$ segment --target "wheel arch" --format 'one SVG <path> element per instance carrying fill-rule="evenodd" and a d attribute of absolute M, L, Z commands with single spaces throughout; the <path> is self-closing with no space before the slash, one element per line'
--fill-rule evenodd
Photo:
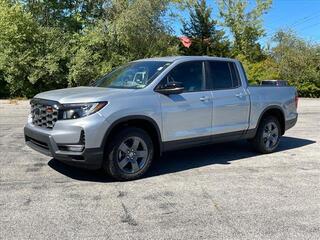
<path fill-rule="evenodd" d="M 258 120 L 256 129 L 258 129 L 258 128 L 260 124 L 262 119 L 267 116 L 272 116 L 276 117 L 279 121 L 281 128 L 281 134 L 282 136 L 285 132 L 285 115 L 283 110 L 280 106 L 274 105 L 270 106 L 269 106 L 262 111 Z"/>
<path fill-rule="evenodd" d="M 161 155 L 163 151 L 162 141 L 161 134 L 159 127 L 155 120 L 150 117 L 145 116 L 141 115 L 130 115 L 132 116 L 127 116 L 119 119 L 113 122 L 106 132 L 101 147 L 105 147 L 108 141 L 112 138 L 113 134 L 125 127 L 131 126 L 140 128 L 146 131 L 150 136 L 153 142 L 155 148 L 156 154 Z"/>

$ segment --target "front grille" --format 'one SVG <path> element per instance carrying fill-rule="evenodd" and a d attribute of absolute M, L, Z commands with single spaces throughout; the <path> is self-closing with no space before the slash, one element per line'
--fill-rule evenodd
<path fill-rule="evenodd" d="M 35 125 L 40 127 L 52 129 L 54 125 L 58 119 L 58 104 L 54 102 L 38 99 L 34 99 L 30 102 L 31 104 L 31 109 L 32 123 Z"/>

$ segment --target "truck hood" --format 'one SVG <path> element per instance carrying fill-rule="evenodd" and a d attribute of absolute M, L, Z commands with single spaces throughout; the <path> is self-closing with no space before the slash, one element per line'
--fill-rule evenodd
<path fill-rule="evenodd" d="M 68 88 L 49 91 L 40 93 L 35 96 L 37 98 L 49 100 L 56 101 L 62 104 L 71 103 L 80 103 L 91 102 L 108 101 L 109 99 L 119 95 L 126 95 L 132 93 L 136 89 L 119 89 L 113 88 L 91 87 L 76 87 L 74 88 Z"/>

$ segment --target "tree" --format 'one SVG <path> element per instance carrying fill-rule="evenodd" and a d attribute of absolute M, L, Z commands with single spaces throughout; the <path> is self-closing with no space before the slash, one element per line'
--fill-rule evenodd
<path fill-rule="evenodd" d="M 67 1 L 24 1 L 0 0 L 0 97 L 13 96 L 33 97 L 38 92 L 70 86 L 86 85 L 100 75 L 125 62 L 136 59 L 155 56 L 172 55 L 177 53 L 178 42 L 172 35 L 168 26 L 164 23 L 163 18 L 170 3 L 179 3 L 180 0 L 151 1 L 147 0 Z M 99 13 L 101 9 L 103 13 Z"/>
<path fill-rule="evenodd" d="M 262 23 L 263 23 L 262 18 L 263 14 L 265 14 L 272 4 L 272 0 L 256 0 L 256 5 L 252 10 L 247 10 L 248 6 L 248 0 L 217 0 L 219 5 L 220 15 L 224 21 L 224 25 L 229 28 L 233 36 L 233 51 L 235 56 L 241 54 L 245 56 L 249 61 L 253 62 L 257 61 L 262 60 L 263 56 L 262 50 L 258 40 L 265 34 Z"/>
<path fill-rule="evenodd" d="M 177 55 L 179 51 L 179 41 L 174 35 L 167 20 L 169 10 L 190 6 L 190 21 L 183 24 L 183 31 L 185 35 L 191 38 L 193 43 L 189 49 L 180 49 L 184 54 L 197 55 L 235 56 L 242 61 L 248 73 L 251 82 L 257 82 L 266 78 L 283 79 L 289 80 L 289 84 L 297 86 L 301 96 L 320 96 L 320 45 L 309 43 L 289 32 L 279 32 L 274 39 L 274 47 L 267 51 L 262 49 L 258 42 L 259 38 L 263 36 L 262 17 L 270 6 L 272 0 L 256 0 L 256 6 L 248 11 L 248 0 L 218 0 L 220 13 L 223 18 L 225 26 L 229 27 L 233 38 L 232 53 L 229 52 L 230 45 L 222 30 L 217 28 L 217 21 L 211 18 L 212 9 L 208 7 L 205 0 L 80 0 L 67 1 L 55 0 L 0 0 L 0 98 L 20 96 L 31 97 L 38 92 L 70 86 L 86 85 L 97 77 L 125 62 L 140 58 L 169 55 Z"/>
<path fill-rule="evenodd" d="M 69 84 L 73 86 L 87 84 L 92 80 L 125 62 L 137 59 L 156 56 L 173 55 L 177 53 L 177 44 L 175 38 L 172 37 L 168 28 L 164 23 L 162 17 L 165 13 L 168 5 L 171 1 L 155 0 L 156 1 L 142 0 L 138 0 L 132 1 L 125 0 L 121 1 L 113 1 L 108 7 L 108 16 L 103 22 L 102 20 L 94 26 L 88 28 L 78 35 L 78 39 L 71 52 L 73 52 L 69 66 L 70 72 L 69 77 Z"/>
<path fill-rule="evenodd" d="M 320 45 L 308 42 L 296 36 L 294 32 L 290 31 L 278 31 L 273 38 L 273 47 L 268 52 L 264 53 L 265 57 L 263 60 L 253 63 L 247 60 L 245 56 L 239 54 L 237 57 L 243 64 L 246 70 L 250 83 L 258 83 L 262 80 L 269 79 L 274 79 L 287 80 L 289 84 L 296 87 L 300 96 L 305 97 L 320 97 Z"/>
<path fill-rule="evenodd" d="M 192 42 L 190 48 L 181 48 L 183 53 L 189 55 L 206 55 L 225 56 L 229 56 L 229 42 L 226 38 L 223 31 L 216 28 L 217 22 L 211 18 L 212 8 L 208 7 L 205 0 L 199 0 L 194 3 L 191 7 L 189 14 L 190 18 L 189 22 L 184 22 L 183 25 L 182 34 L 190 38 Z"/>
<path fill-rule="evenodd" d="M 240 60 L 243 65 L 250 84 L 259 84 L 263 80 L 280 79 L 279 74 L 277 70 L 277 64 L 270 54 L 265 53 L 265 57 L 262 61 L 251 63 L 245 56 L 241 55 L 238 55 L 236 59 Z"/>
<path fill-rule="evenodd" d="M 46 28 L 39 26 L 30 13 L 25 13 L 20 4 L 12 4 L 8 1 L 4 0 L 0 0 L 0 76 L 9 90 L 11 96 L 24 96 L 28 97 L 32 96 L 36 93 L 49 89 L 63 87 L 67 86 L 66 77 L 67 72 L 66 67 L 68 43 L 67 36 L 58 30 L 53 28 Z"/>
<path fill-rule="evenodd" d="M 59 28 L 64 31 L 73 32 L 78 32 L 82 30 L 87 26 L 106 16 L 105 13 L 106 13 L 105 9 L 109 4 L 113 0 L 77 0 L 69 1 L 53 0 L 44 0 L 40 1 L 30 0 L 19 0 L 23 5 L 26 12 L 30 13 L 34 18 L 41 26 L 48 27 L 52 27 Z"/>
<path fill-rule="evenodd" d="M 298 89 L 300 96 L 313 97 L 320 97 L 320 45 L 310 43 L 299 38 L 292 32 L 279 31 L 279 32 L 275 34 L 274 39 L 276 46 L 272 49 L 271 54 L 277 66 L 275 70 L 278 74 L 280 79 L 288 80 L 290 84 L 296 86 Z"/>

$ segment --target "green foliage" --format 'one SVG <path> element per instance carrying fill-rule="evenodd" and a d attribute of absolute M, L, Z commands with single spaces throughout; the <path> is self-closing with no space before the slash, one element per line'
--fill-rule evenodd
<path fill-rule="evenodd" d="M 178 53 L 175 40 L 170 34 L 168 30 L 161 20 L 166 8 L 168 2 L 164 1 L 156 1 L 138 0 L 136 1 L 115 1 L 110 7 L 110 13 L 107 21 L 101 21 L 93 27 L 86 30 L 78 36 L 79 38 L 73 49 L 74 54 L 70 63 L 70 68 L 69 83 L 73 86 L 86 84 L 102 74 L 123 63 L 136 59 L 156 56 L 173 55 Z"/>
<path fill-rule="evenodd" d="M 99 0 L 89 0 L 91 1 L 83 0 L 70 1 L 52 0 L 44 0 L 40 1 L 28 0 L 23 0 L 23 5 L 26 11 L 30 13 L 34 18 L 41 26 L 58 28 L 64 30 L 62 31 L 78 32 L 88 25 L 94 23 L 98 19 L 104 17 L 105 13 L 105 6 L 111 1 Z"/>
<path fill-rule="evenodd" d="M 220 16 L 223 20 L 224 27 L 228 28 L 233 37 L 230 41 L 218 25 L 218 20 L 211 19 L 212 9 L 208 7 L 205 0 L 83 0 L 71 1 L 49 0 L 38 1 L 24 0 L 0 0 L 0 98 L 11 97 L 32 97 L 38 92 L 70 86 L 86 85 L 91 81 L 121 64 L 135 59 L 158 56 L 186 54 L 191 55 L 211 55 L 236 57 L 242 61 L 251 83 L 257 83 L 264 79 L 284 79 L 298 88 L 300 96 L 320 97 L 320 46 L 306 42 L 289 32 L 280 32 L 275 35 L 273 47 L 267 52 L 262 49 L 258 41 L 264 34 L 262 22 L 262 16 L 270 8 L 271 0 L 256 0 L 256 6 L 248 10 L 248 0 L 218 0 Z M 189 49 L 183 48 L 177 37 L 172 33 L 170 24 L 166 21 L 166 17 L 177 18 L 172 12 L 173 9 L 189 10 L 191 19 L 183 24 L 183 34 L 191 38 L 193 43 Z"/>
<path fill-rule="evenodd" d="M 173 50 L 170 44 L 170 38 L 168 29 L 163 22 L 161 18 L 165 13 L 167 5 L 171 1 L 158 0 L 154 1 L 144 0 L 138 0 L 134 1 L 128 1 L 126 6 L 118 7 L 117 9 L 118 15 L 105 25 L 106 30 L 111 38 L 111 41 L 115 41 L 117 45 L 114 51 L 120 52 L 118 46 L 125 49 L 129 54 L 130 59 L 165 55 L 173 51 Z"/>
<path fill-rule="evenodd" d="M 199 0 L 192 4 L 190 8 L 190 22 L 183 22 L 182 34 L 190 38 L 192 42 L 191 48 L 185 48 L 180 46 L 182 52 L 186 55 L 203 55 L 226 56 L 230 55 L 230 44 L 225 35 L 224 31 L 216 29 L 217 22 L 211 18 L 212 8 L 208 7 L 205 0 Z"/>
<path fill-rule="evenodd" d="M 244 67 L 250 84 L 260 84 L 261 79 L 262 80 L 273 79 L 278 79 L 280 78 L 278 74 L 277 69 L 276 63 L 272 57 L 268 56 L 262 60 L 261 61 L 252 63 L 253 62 L 248 61 L 246 57 L 242 55 L 238 55 L 236 58 L 240 61 L 241 61 Z"/>
<path fill-rule="evenodd" d="M 30 63 L 36 61 L 37 49 L 33 47 L 38 44 L 39 31 L 36 24 L 30 15 L 23 12 L 21 7 L 17 5 L 10 6 L 6 1 L 1 1 L 0 8 L 0 32 L 2 33 L 0 36 L 0 70 L 3 74 L 3 80 L 9 84 L 10 94 L 13 95 L 18 95 L 21 91 L 26 94 L 31 93 L 33 89 L 32 84 L 27 80 L 31 71 Z"/>
<path fill-rule="evenodd" d="M 264 34 L 264 30 L 262 22 L 262 17 L 267 11 L 270 7 L 272 3 L 272 0 L 256 0 L 256 5 L 253 9 L 249 10 L 248 9 L 249 0 L 217 0 L 219 7 L 221 17 L 224 21 L 224 25 L 229 28 L 233 36 L 233 54 L 238 55 L 240 54 L 245 56 L 249 61 L 253 62 L 262 60 L 264 56 L 263 56 L 261 47 L 258 41 Z"/>
<path fill-rule="evenodd" d="M 242 55 L 238 55 L 237 57 L 243 64 L 246 70 L 249 80 L 251 84 L 259 84 L 260 80 L 271 79 L 287 80 L 290 85 L 297 87 L 299 96 L 306 97 L 320 97 L 320 46 L 308 43 L 294 35 L 292 32 L 285 32 L 281 31 L 276 33 L 274 38 L 275 46 L 267 53 L 263 53 L 266 57 L 262 60 L 257 62 L 249 62 L 246 57 Z"/>
<path fill-rule="evenodd" d="M 25 13 L 20 5 L 11 5 L 6 1 L 2 0 L 0 6 L 0 38 L 0 72 L 2 72 L 2 80 L 8 84 L 1 83 L 9 88 L 10 96 L 24 96 L 29 97 L 40 91 L 52 88 L 63 87 L 67 85 L 64 77 L 66 58 L 66 47 L 64 39 L 65 35 L 53 28 L 46 28 L 39 26 L 29 13 Z"/>
<path fill-rule="evenodd" d="M 71 59 L 68 66 L 70 70 L 69 77 L 68 75 L 69 86 L 73 86 L 86 85 L 99 76 L 109 71 L 113 68 L 120 65 L 125 62 L 133 60 L 126 57 L 126 51 L 124 47 L 118 45 L 119 43 L 113 40 L 104 27 L 102 22 L 96 26 L 86 30 L 83 34 L 75 36 L 72 51 Z"/>
<path fill-rule="evenodd" d="M 291 85 L 297 86 L 300 95 L 310 97 L 320 97 L 320 46 L 311 44 L 295 36 L 293 33 L 280 31 L 275 35 L 274 39 L 276 43 L 276 47 L 272 49 L 271 55 L 276 63 L 277 68 L 276 68 L 280 78 L 288 80 Z"/>

